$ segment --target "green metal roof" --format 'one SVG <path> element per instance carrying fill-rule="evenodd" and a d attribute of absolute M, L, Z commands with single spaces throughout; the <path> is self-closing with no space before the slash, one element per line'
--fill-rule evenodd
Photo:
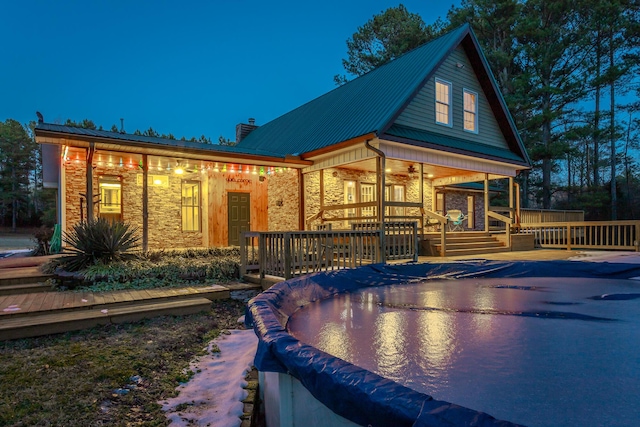
<path fill-rule="evenodd" d="M 230 153 L 265 156 L 280 157 L 285 157 L 271 151 L 256 149 L 250 149 L 233 146 L 228 146 L 190 141 L 161 138 L 100 130 L 87 129 L 71 126 L 38 122 L 35 129 L 37 135 L 41 131 L 81 136 L 89 139 L 94 138 L 103 138 L 117 141 L 123 144 L 130 142 L 142 143 L 155 145 L 161 148 L 183 148 L 215 153 Z"/>
<path fill-rule="evenodd" d="M 253 131 L 239 143 L 237 147 L 275 151 L 282 155 L 307 153 L 367 134 L 380 132 L 387 126 L 397 113 L 425 82 L 429 75 L 471 30 L 466 24 L 393 60 L 277 118 Z"/>

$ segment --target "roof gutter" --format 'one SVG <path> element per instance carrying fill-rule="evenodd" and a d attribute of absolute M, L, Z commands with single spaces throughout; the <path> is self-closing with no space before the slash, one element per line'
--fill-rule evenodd
<path fill-rule="evenodd" d="M 75 146 L 85 148 L 89 147 L 90 141 L 95 143 L 121 147 L 120 151 L 137 153 L 147 149 L 152 150 L 157 150 L 188 155 L 196 155 L 204 157 L 216 157 L 234 159 L 251 160 L 255 162 L 260 162 L 283 163 L 295 165 L 313 165 L 312 161 L 306 160 L 293 156 L 278 157 L 255 154 L 248 154 L 230 151 L 206 150 L 200 150 L 195 148 L 180 146 L 168 146 L 128 140 L 119 140 L 96 136 L 90 136 L 70 134 L 69 133 L 36 129 L 36 141 L 41 143 L 37 138 L 54 138 L 77 141 Z M 114 150 L 111 148 L 97 145 L 95 149 Z"/>
<path fill-rule="evenodd" d="M 331 145 L 312 151 L 303 154 L 301 157 L 303 160 L 311 158 L 332 152 L 336 150 L 344 148 L 355 145 L 364 141 L 372 140 L 378 136 L 374 132 L 363 135 Z"/>

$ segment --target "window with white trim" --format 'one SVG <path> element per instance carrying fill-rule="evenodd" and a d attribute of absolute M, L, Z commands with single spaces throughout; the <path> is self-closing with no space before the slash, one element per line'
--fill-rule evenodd
<path fill-rule="evenodd" d="M 405 202 L 405 186 L 393 184 L 394 185 L 385 185 L 385 200 L 393 202 Z M 398 207 L 394 206 L 392 210 L 387 206 L 384 213 L 388 216 L 393 216 L 400 217 L 405 216 L 405 207 Z"/>
<path fill-rule="evenodd" d="M 464 126 L 464 130 L 469 132 L 478 133 L 478 126 L 477 119 L 478 121 L 477 108 L 477 93 L 464 89 L 463 92 L 463 99 L 464 113 L 463 118 Z"/>
<path fill-rule="evenodd" d="M 356 182 L 352 180 L 344 180 L 344 205 L 354 204 L 357 202 L 356 193 Z M 344 210 L 344 214 L 346 218 L 352 218 L 356 217 L 356 208 L 348 208 Z M 355 221 L 350 220 L 346 220 L 344 224 L 344 228 L 349 228 L 351 223 Z"/>
<path fill-rule="evenodd" d="M 452 84 L 448 82 L 436 78 L 435 83 L 435 107 L 436 123 L 450 126 L 452 125 L 451 114 L 451 100 Z"/>
<path fill-rule="evenodd" d="M 372 202 L 376 201 L 376 185 L 368 183 L 361 183 L 360 188 L 360 201 L 364 203 L 368 202 Z M 361 216 L 366 217 L 376 217 L 376 211 L 374 206 L 361 207 Z M 364 221 L 367 222 L 367 220 Z"/>

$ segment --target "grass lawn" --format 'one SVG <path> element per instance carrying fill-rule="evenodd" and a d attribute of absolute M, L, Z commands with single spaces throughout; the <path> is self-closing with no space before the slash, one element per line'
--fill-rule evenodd
<path fill-rule="evenodd" d="M 207 343 L 218 335 L 221 330 L 238 328 L 237 320 L 244 312 L 244 304 L 236 300 L 215 301 L 209 312 L 187 316 L 175 317 L 167 316 L 124 325 L 113 325 L 60 335 L 19 340 L 0 343 L 0 426 L 163 426 L 167 423 L 158 401 L 174 395 L 178 384 L 187 380 L 191 376 L 185 370 L 193 358 L 202 352 Z M 123 391 L 128 385 L 131 391 Z"/>

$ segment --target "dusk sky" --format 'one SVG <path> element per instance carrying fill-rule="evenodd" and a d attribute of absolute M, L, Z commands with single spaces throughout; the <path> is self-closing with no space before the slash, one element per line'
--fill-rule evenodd
<path fill-rule="evenodd" d="M 372 16 L 400 3 L 381 0 L 337 1 L 152 1 L 5 1 L 0 6 L 0 121 L 12 118 L 24 123 L 36 119 L 35 111 L 41 111 L 46 122 L 54 123 L 87 118 L 108 130 L 123 117 L 127 133 L 152 127 L 158 132 L 190 137 L 204 134 L 215 141 L 219 135 L 235 140 L 235 125 L 252 117 L 261 125 L 334 88 L 333 75 L 344 73 L 340 60 L 346 56 L 346 40 Z M 419 13 L 428 25 L 459 1 L 409 0 L 402 2 L 410 12 Z"/>

